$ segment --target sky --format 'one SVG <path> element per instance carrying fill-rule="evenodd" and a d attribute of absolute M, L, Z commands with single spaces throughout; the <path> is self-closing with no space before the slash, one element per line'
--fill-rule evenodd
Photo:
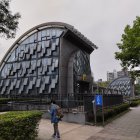
<path fill-rule="evenodd" d="M 93 52 L 90 57 L 91 69 L 94 75 L 94 80 L 103 79 L 104 81 L 108 78 L 106 77 L 107 71 L 113 71 L 114 69 L 121 70 L 120 61 L 115 60 L 114 52 L 119 51 L 116 44 L 120 42 L 124 29 L 127 24 L 132 25 L 134 20 L 136 19 L 136 16 L 140 16 L 140 0 L 11 0 L 10 8 L 13 13 L 18 12 L 21 14 L 21 18 L 19 21 L 19 27 L 16 36 L 16 38 L 7 40 L 3 38 L 0 39 L 0 60 L 2 59 L 7 51 L 18 38 L 25 32 L 31 28 L 39 24 L 47 22 L 54 22 L 52 21 L 64 22 L 73 25 L 77 29 L 83 34 L 99 48 Z"/>

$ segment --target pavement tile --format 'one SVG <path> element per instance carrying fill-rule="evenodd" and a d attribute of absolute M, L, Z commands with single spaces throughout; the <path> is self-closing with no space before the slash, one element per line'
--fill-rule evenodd
<path fill-rule="evenodd" d="M 139 119 L 140 113 L 140 106 L 136 108 L 125 114 L 119 118 L 115 120 L 103 128 L 104 127 L 100 127 L 90 126 L 84 125 L 71 123 L 61 122 L 59 126 L 61 135 L 61 140 L 140 140 L 140 123 Z M 51 136 L 53 132 L 53 127 L 51 123 L 50 124 L 50 120 L 42 119 L 39 126 L 39 133 L 38 140 L 52 140 Z"/>

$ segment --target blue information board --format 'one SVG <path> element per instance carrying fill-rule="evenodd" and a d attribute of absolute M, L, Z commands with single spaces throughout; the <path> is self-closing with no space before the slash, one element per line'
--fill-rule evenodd
<path fill-rule="evenodd" d="M 103 100 L 102 95 L 96 95 L 95 97 L 95 101 L 96 105 L 101 106 L 103 105 L 103 101 L 101 100 Z"/>

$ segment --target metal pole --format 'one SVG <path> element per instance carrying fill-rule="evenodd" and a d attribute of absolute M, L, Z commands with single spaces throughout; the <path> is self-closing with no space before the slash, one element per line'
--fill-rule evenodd
<path fill-rule="evenodd" d="M 91 102 L 93 103 L 93 108 L 94 118 L 95 126 L 97 122 L 96 119 L 96 106 L 95 99 Z"/>
<path fill-rule="evenodd" d="M 104 125 L 104 107 L 103 96 L 103 92 L 102 94 L 102 111 L 103 123 L 103 127 Z"/>

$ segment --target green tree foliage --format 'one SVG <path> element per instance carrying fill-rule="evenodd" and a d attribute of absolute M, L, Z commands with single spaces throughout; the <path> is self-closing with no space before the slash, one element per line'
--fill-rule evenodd
<path fill-rule="evenodd" d="M 102 82 L 98 82 L 98 86 L 102 87 L 107 88 L 110 82 L 111 81 L 104 81 Z"/>
<path fill-rule="evenodd" d="M 15 36 L 16 31 L 18 26 L 18 19 L 21 17 L 19 13 L 11 14 L 13 13 L 9 10 L 9 6 L 10 0 L 0 0 L 0 35 L 1 37 L 10 38 L 14 38 Z"/>
<path fill-rule="evenodd" d="M 140 85 L 139 84 L 135 84 L 135 95 L 140 95 Z"/>
<path fill-rule="evenodd" d="M 140 64 L 140 17 L 136 17 L 136 20 L 133 21 L 133 25 L 131 25 L 133 26 L 127 25 L 124 30 L 124 34 L 122 34 L 122 36 L 121 43 L 118 43 L 117 45 L 120 50 L 120 52 L 116 52 L 115 54 L 115 58 L 121 61 L 121 65 L 125 68 L 129 68 L 132 71 L 131 74 L 132 77 L 136 77 L 136 76 L 140 75 L 140 71 L 138 70 L 134 70 L 134 68 L 138 67 Z"/>

